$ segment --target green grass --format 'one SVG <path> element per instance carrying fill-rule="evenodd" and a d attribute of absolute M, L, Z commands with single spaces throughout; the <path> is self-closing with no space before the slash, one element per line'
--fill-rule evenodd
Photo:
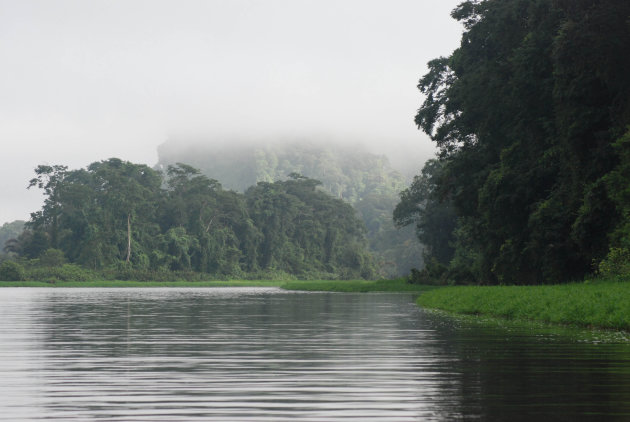
<path fill-rule="evenodd" d="M 403 292 L 418 293 L 426 291 L 435 287 L 407 283 L 405 278 L 390 280 L 378 280 L 374 281 L 358 280 L 324 280 L 302 281 L 293 281 L 285 282 L 281 287 L 288 290 L 317 291 L 344 292 Z"/>
<path fill-rule="evenodd" d="M 538 286 L 468 286 L 446 287 L 426 292 L 417 299 L 417 303 L 421 306 L 460 314 L 479 315 L 517 320 L 528 320 L 548 323 L 621 330 L 630 330 L 630 282 L 625 282 L 606 280 L 600 280 L 592 282 Z"/>

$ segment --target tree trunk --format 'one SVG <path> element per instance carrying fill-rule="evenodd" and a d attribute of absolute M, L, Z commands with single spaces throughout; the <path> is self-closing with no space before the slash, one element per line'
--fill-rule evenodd
<path fill-rule="evenodd" d="M 131 248 L 131 226 L 130 217 L 131 217 L 130 213 L 128 213 L 127 220 L 127 251 L 126 262 L 128 263 L 130 262 Z"/>

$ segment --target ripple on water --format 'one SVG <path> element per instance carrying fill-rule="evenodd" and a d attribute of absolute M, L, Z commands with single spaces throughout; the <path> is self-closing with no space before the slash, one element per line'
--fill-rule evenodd
<path fill-rule="evenodd" d="M 88 420 L 97 419 L 131 421 L 180 420 L 215 420 L 219 421 L 446 420 L 458 419 L 527 420 L 540 415 L 584 416 L 590 413 L 615 419 L 630 415 L 629 353 L 627 344 L 582 343 L 562 334 L 534 333 L 512 328 L 484 327 L 417 309 L 409 295 L 304 293 L 288 292 L 271 288 L 159 289 L 4 289 L 0 290 L 0 420 Z"/>

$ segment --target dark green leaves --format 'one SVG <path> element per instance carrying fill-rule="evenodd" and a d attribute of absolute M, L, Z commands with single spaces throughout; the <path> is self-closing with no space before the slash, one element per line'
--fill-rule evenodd
<path fill-rule="evenodd" d="M 620 246 L 626 237 L 628 200 L 623 193 L 630 184 L 630 174 L 626 171 L 627 149 L 619 139 L 630 122 L 630 24 L 630 2 L 617 0 L 582 1 L 522 0 L 464 1 L 453 13 L 453 17 L 463 22 L 465 29 L 460 46 L 450 57 L 433 60 L 418 87 L 426 98 L 416 117 L 416 123 L 437 143 L 445 166 L 431 190 L 454 204 L 458 222 L 455 237 L 455 257 L 472 257 L 471 267 L 482 282 L 523 283 L 557 282 L 579 278 L 592 269 L 592 262 L 601 260 L 611 246 Z M 417 221 L 420 237 L 432 230 L 430 206 L 436 194 L 426 195 L 427 179 L 423 173 L 403 194 L 395 217 L 400 225 Z"/>
<path fill-rule="evenodd" d="M 372 258 L 366 251 L 363 226 L 350 205 L 317 189 L 321 182 L 293 173 L 290 180 L 259 184 L 249 189 L 245 195 L 223 190 L 218 182 L 203 175 L 195 168 L 181 163 L 168 167 L 166 180 L 156 171 L 146 166 L 113 158 L 92 164 L 86 169 L 69 171 L 63 166 L 40 166 L 35 172 L 39 175 L 30 183 L 43 189 L 46 196 L 45 206 L 33 215 L 28 230 L 15 243 L 12 251 L 31 258 L 39 258 L 42 265 L 60 265 L 66 258 L 71 262 L 94 268 L 108 267 L 160 271 L 194 271 L 224 276 L 238 277 L 261 270 L 283 272 L 305 277 L 316 273 L 339 277 L 373 277 Z"/>

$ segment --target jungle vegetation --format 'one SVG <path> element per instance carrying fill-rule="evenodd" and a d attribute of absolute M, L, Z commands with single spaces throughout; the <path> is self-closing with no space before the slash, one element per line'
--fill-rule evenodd
<path fill-rule="evenodd" d="M 421 78 L 418 87 L 425 99 L 414 119 L 419 128 L 428 134 L 440 150 L 439 158 L 429 162 L 402 195 L 393 215 L 398 226 L 415 225 L 420 239 L 427 247 L 427 268 L 415 274 L 417 281 L 437 280 L 446 283 L 513 284 L 543 284 L 580 280 L 593 271 L 608 274 L 630 271 L 630 45 L 630 2 L 623 0 L 486 0 L 462 2 L 451 14 L 465 27 L 460 46 L 450 56 L 436 58 L 429 63 L 429 72 Z"/>
<path fill-rule="evenodd" d="M 140 278 L 159 280 L 166 274 L 188 274 L 192 277 L 267 278 L 373 278 L 375 274 L 374 262 L 367 248 L 364 225 L 349 204 L 318 189 L 319 181 L 293 173 L 285 181 L 261 182 L 241 193 L 223 189 L 220 183 L 201 174 L 199 170 L 185 164 L 168 165 L 164 174 L 147 166 L 113 158 L 90 164 L 87 168 L 72 170 L 60 165 L 38 167 L 29 187 L 42 189 L 46 198 L 42 209 L 32 214 L 25 231 L 5 247 L 6 252 L 22 258 L 23 263 L 4 263 L 3 271 L 17 271 L 14 265 L 31 266 L 42 269 L 42 277 L 74 280 L 89 277 L 89 272 L 114 272 L 114 278 Z"/>
<path fill-rule="evenodd" d="M 26 222 L 21 220 L 15 220 L 15 221 L 4 223 L 0 228 L 0 255 L 9 242 L 9 246 L 23 231 Z"/>
<path fill-rule="evenodd" d="M 297 138 L 281 141 L 263 143 L 240 138 L 232 139 L 212 138 L 195 143 L 191 141 L 174 139 L 166 142 L 158 148 L 159 157 L 158 170 L 179 162 L 188 163 L 198 168 L 208 177 L 219 180 L 227 188 L 242 192 L 258 182 L 272 182 L 283 179 L 295 172 L 321 181 L 321 189 L 353 206 L 366 226 L 369 249 L 374 257 L 378 274 L 389 278 L 407 274 L 412 267 L 422 267 L 422 245 L 416 241 L 412 227 L 396 227 L 392 220 L 392 212 L 399 199 L 398 194 L 406 185 L 405 176 L 393 169 L 386 156 L 371 153 L 362 145 L 349 145 L 345 142 L 334 144 L 323 141 L 315 142 Z M 422 164 L 418 163 L 417 170 Z"/>

